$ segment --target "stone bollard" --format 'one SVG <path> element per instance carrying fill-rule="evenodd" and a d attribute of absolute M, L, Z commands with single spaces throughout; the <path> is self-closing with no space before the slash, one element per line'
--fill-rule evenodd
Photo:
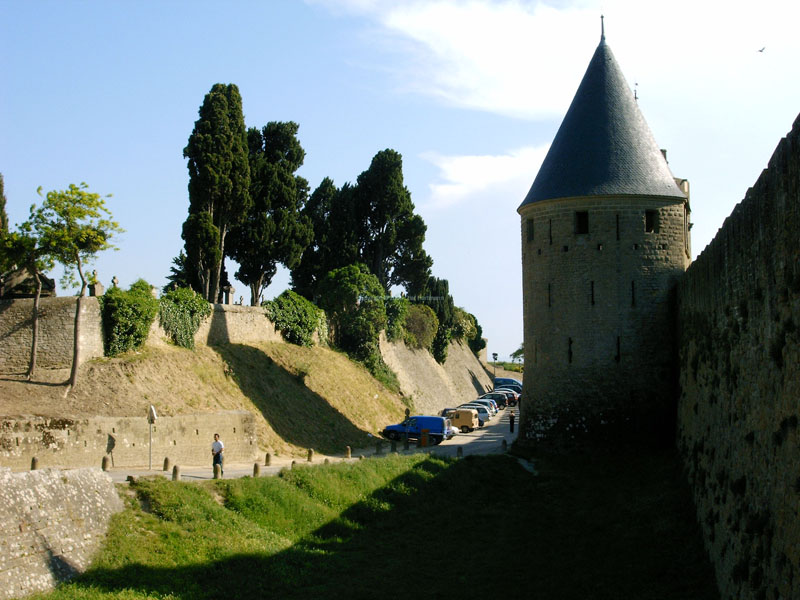
<path fill-rule="evenodd" d="M 108 471 L 110 467 L 110 460 L 109 456 L 105 455 L 102 459 L 101 465 L 102 471 Z"/>
<path fill-rule="evenodd" d="M 462 456 L 463 458 L 463 448 L 462 446 L 458 446 L 457 449 L 457 457 L 461 458 Z"/>
<path fill-rule="evenodd" d="M 33 457 L 31 460 L 31 465 L 30 470 L 37 470 L 39 465 L 39 461 L 37 457 Z"/>
<path fill-rule="evenodd" d="M 307 460 L 309 462 L 313 462 L 314 450 L 311 448 L 308 449 Z"/>
<path fill-rule="evenodd" d="M 213 467 L 213 479 L 220 479 L 221 477 L 221 465 L 219 464 L 214 464 Z"/>
<path fill-rule="evenodd" d="M 296 461 L 292 459 L 290 467 L 291 469 L 295 469 L 294 468 L 296 464 Z"/>
<path fill-rule="evenodd" d="M 423 443 L 424 435 L 425 434 L 421 435 L 417 438 L 416 447 L 419 448 L 423 447 Z"/>
<path fill-rule="evenodd" d="M 268 451 L 265 456 L 265 460 L 264 462 L 265 466 L 271 466 L 271 455 Z"/>
<path fill-rule="evenodd" d="M 330 464 L 330 462 L 329 458 L 326 457 L 324 460 L 324 464 Z"/>
<path fill-rule="evenodd" d="M 397 444 L 395 440 L 392 440 L 390 444 L 390 450 L 392 453 L 396 453 L 397 451 Z"/>
<path fill-rule="evenodd" d="M 382 448 L 383 444 L 381 440 L 378 440 L 376 443 L 376 450 L 375 454 L 377 455 L 381 455 L 382 453 Z"/>
<path fill-rule="evenodd" d="M 163 471 L 167 472 L 171 470 L 171 462 L 169 458 L 170 457 L 165 457 L 164 460 L 163 467 Z"/>
<path fill-rule="evenodd" d="M 507 447 L 508 445 L 506 440 L 504 439 L 503 438 L 501 446 L 503 451 L 507 451 Z"/>
<path fill-rule="evenodd" d="M 408 451 L 409 449 L 409 440 L 408 436 L 405 436 L 404 439 L 404 445 L 403 447 L 405 451 Z"/>
<path fill-rule="evenodd" d="M 359 460 L 363 460 L 364 458 L 364 456 L 363 455 L 359 455 L 358 458 Z"/>
<path fill-rule="evenodd" d="M 346 459 L 350 459 L 351 457 L 351 448 L 350 446 L 346 446 L 345 453 L 345 457 Z"/>
<path fill-rule="evenodd" d="M 253 472 L 253 477 L 256 478 L 260 476 L 260 466 L 258 462 L 254 463 Z"/>
<path fill-rule="evenodd" d="M 172 481 L 181 481 L 181 471 L 180 466 L 176 464 L 173 468 L 172 473 Z"/>

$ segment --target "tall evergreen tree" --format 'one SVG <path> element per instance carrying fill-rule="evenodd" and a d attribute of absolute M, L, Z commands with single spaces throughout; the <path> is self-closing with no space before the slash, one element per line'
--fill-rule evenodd
<path fill-rule="evenodd" d="M 410 193 L 403 183 L 402 156 L 394 150 L 387 149 L 377 153 L 373 158 L 369 168 L 358 176 L 356 190 L 356 210 L 360 218 L 359 243 L 361 258 L 387 291 L 394 285 L 401 285 L 414 292 L 423 285 L 430 272 L 432 261 L 422 247 L 425 235 L 426 227 L 421 217 L 415 214 Z"/>
<path fill-rule="evenodd" d="M 217 302 L 227 235 L 231 228 L 239 224 L 248 213 L 251 204 L 249 191 L 250 179 L 246 134 L 241 98 L 237 85 L 215 84 L 205 97 L 192 133 L 182 154 L 188 159 L 189 181 L 189 215 L 183 229 L 187 257 L 203 285 L 203 294 L 209 302 Z"/>
<path fill-rule="evenodd" d="M 330 179 L 325 178 L 306 204 L 305 214 L 311 219 L 314 230 L 314 238 L 297 268 L 292 271 L 292 282 L 295 290 L 311 299 L 316 295 L 316 287 L 329 271 L 358 262 L 365 264 L 376 277 L 387 293 L 393 285 L 401 285 L 411 294 L 421 293 L 430 275 L 432 260 L 423 249 L 426 227 L 421 217 L 415 214 L 409 191 L 403 183 L 401 154 L 389 149 L 376 153 L 369 168 L 358 176 L 356 186 L 346 184 L 338 191 Z"/>
<path fill-rule="evenodd" d="M 229 236 L 227 254 L 241 265 L 235 276 L 250 287 L 252 305 L 257 305 L 263 291 L 270 283 L 279 263 L 291 269 L 298 265 L 303 252 L 311 240 L 313 233 L 310 218 L 302 213 L 308 194 L 308 181 L 294 173 L 303 165 L 305 153 L 297 138 L 298 125 L 293 122 L 270 122 L 261 130 L 254 128 L 248 129 L 248 145 L 251 179 L 250 192 L 252 207 L 241 224 L 231 229 Z"/>
<path fill-rule="evenodd" d="M 330 178 L 325 178 L 311 195 L 303 210 L 303 215 L 310 221 L 313 233 L 310 244 L 303 253 L 300 261 L 292 270 L 292 286 L 296 292 L 312 300 L 316 300 L 318 285 L 330 271 L 358 262 L 359 258 L 356 215 L 354 205 L 354 189 L 348 183 L 338 190 Z"/>

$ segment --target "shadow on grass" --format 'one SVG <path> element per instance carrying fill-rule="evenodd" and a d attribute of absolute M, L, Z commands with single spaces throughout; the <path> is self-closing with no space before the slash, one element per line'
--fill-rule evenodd
<path fill-rule="evenodd" d="M 363 447 L 368 441 L 367 433 L 358 428 L 343 414 L 332 406 L 322 397 L 307 388 L 302 381 L 302 377 L 292 373 L 276 363 L 263 351 L 252 346 L 237 344 L 225 344 L 212 347 L 233 369 L 235 379 L 241 390 L 260 411 L 277 435 L 287 442 L 301 447 L 312 448 L 323 453 L 342 454 L 346 445 Z"/>
<path fill-rule="evenodd" d="M 637 458 L 617 464 L 579 457 L 558 458 L 539 466 L 541 475 L 533 477 L 508 456 L 448 460 L 428 458 L 284 551 L 271 555 L 248 554 L 228 557 L 200 565 L 158 568 L 132 565 L 116 570 L 94 570 L 75 582 L 78 597 L 84 586 L 113 593 L 134 590 L 142 594 L 171 594 L 178 598 L 361 598 L 419 596 L 428 598 L 667 599 L 717 599 L 713 573 L 704 554 L 686 489 L 678 483 L 675 457 Z"/>

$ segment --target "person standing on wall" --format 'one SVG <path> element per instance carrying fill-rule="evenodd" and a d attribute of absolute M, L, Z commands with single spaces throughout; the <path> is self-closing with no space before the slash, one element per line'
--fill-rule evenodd
<path fill-rule="evenodd" d="M 220 471 L 221 475 L 224 475 L 223 459 L 224 445 L 220 438 L 219 434 L 215 432 L 214 437 L 214 441 L 211 446 L 212 458 L 212 471 L 214 465 L 219 464 L 220 466 Z"/>
<path fill-rule="evenodd" d="M 514 431 L 515 419 L 515 415 L 513 410 L 512 410 L 509 417 L 510 428 L 510 432 L 513 433 Z"/>

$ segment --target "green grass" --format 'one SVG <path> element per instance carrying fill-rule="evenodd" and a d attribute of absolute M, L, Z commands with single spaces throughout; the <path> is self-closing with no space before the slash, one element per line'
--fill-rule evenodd
<path fill-rule="evenodd" d="M 690 503 L 673 454 L 642 454 L 634 458 L 604 454 L 548 457 L 536 459 L 537 476 L 528 473 L 512 456 L 470 457 L 459 460 L 420 455 L 368 459 L 354 463 L 295 468 L 277 477 L 219 481 L 202 484 L 175 483 L 160 479 L 135 483 L 126 510 L 114 518 L 106 546 L 89 572 L 45 597 L 49 599 L 150 598 L 278 598 L 283 599 L 413 597 L 439 598 L 692 599 L 717 598 L 712 570 L 704 554 Z"/>

